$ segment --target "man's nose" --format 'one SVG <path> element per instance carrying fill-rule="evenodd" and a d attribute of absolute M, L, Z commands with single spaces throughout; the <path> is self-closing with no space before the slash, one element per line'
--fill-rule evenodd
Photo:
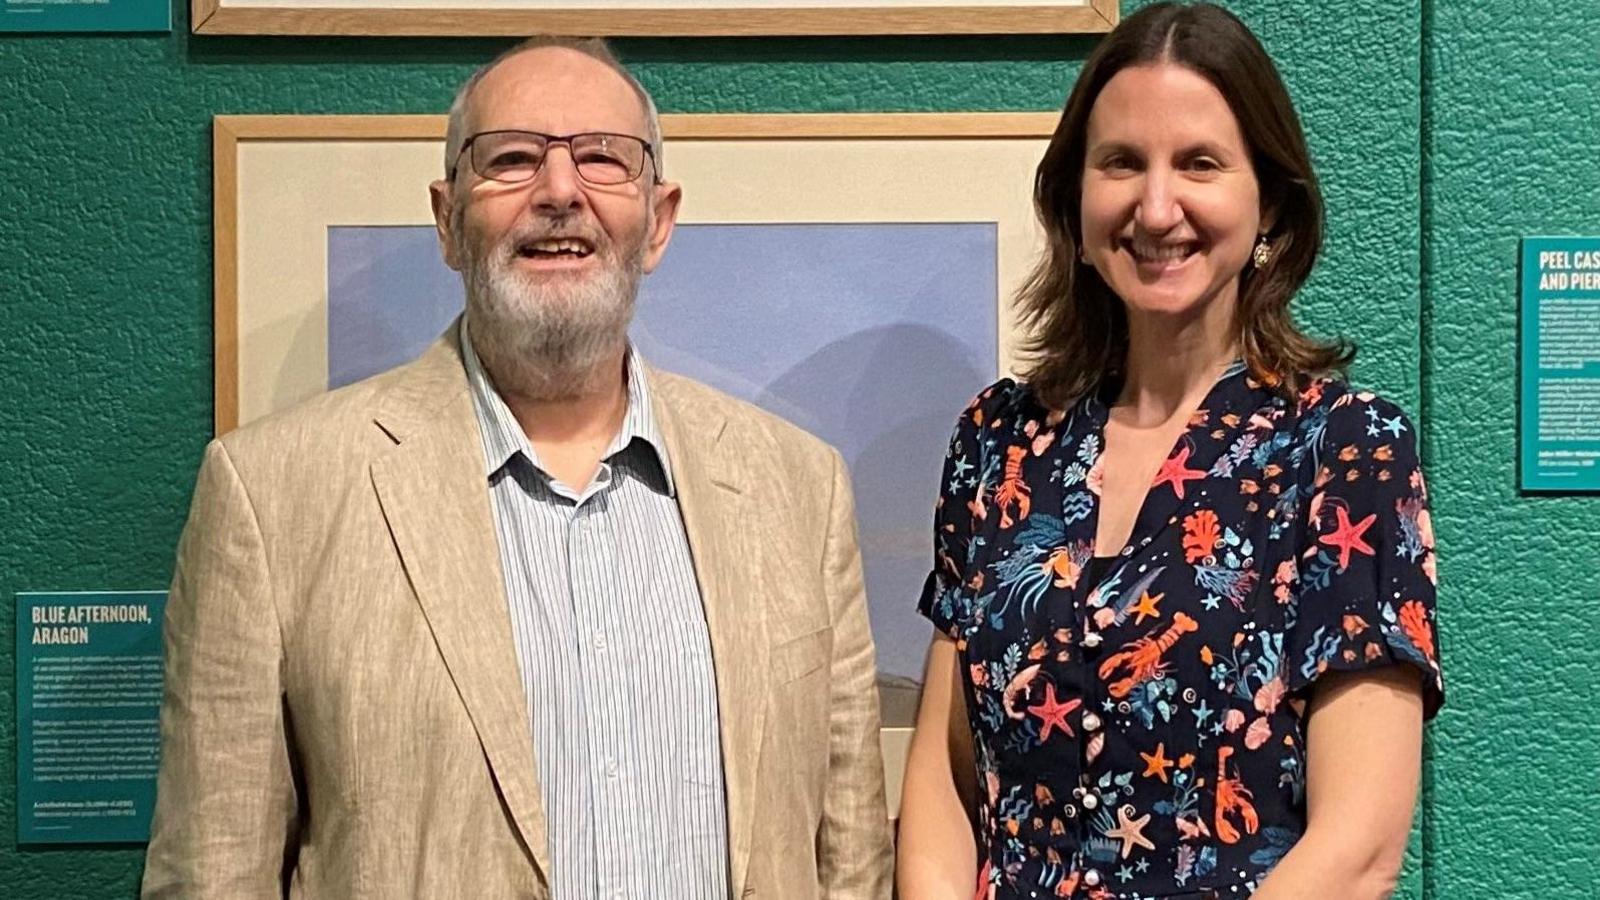
<path fill-rule="evenodd" d="M 542 164 L 533 181 L 530 203 L 540 209 L 563 213 L 581 207 L 584 197 L 582 180 L 578 172 L 570 147 L 564 144 L 554 144 L 548 147 Z"/>

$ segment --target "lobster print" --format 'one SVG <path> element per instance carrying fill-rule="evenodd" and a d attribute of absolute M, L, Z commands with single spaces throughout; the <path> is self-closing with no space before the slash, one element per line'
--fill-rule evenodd
<path fill-rule="evenodd" d="M 1023 479 L 1022 464 L 1028 452 L 1027 448 L 1023 446 L 1008 447 L 1002 482 L 994 494 L 994 501 L 1001 514 L 1000 528 L 1007 529 L 1016 521 L 1027 517 L 1031 507 L 1031 489 Z M 1014 505 L 1019 509 L 1014 520 L 1007 510 Z"/>
<path fill-rule="evenodd" d="M 1228 817 L 1236 813 L 1241 819 L 1247 834 L 1255 834 L 1259 827 L 1258 814 L 1252 802 L 1253 794 L 1242 782 L 1240 778 L 1228 775 L 1228 762 L 1235 752 L 1234 748 L 1225 746 L 1217 750 L 1217 768 L 1216 800 L 1214 820 L 1217 836 L 1223 843 L 1236 844 L 1242 836 Z"/>
<path fill-rule="evenodd" d="M 1108 679 L 1120 669 L 1126 672 L 1127 676 L 1107 684 L 1109 696 L 1120 699 L 1129 695 L 1139 684 L 1164 676 L 1169 665 L 1164 659 L 1165 654 L 1175 645 L 1181 636 L 1198 630 L 1198 623 L 1185 613 L 1177 612 L 1171 624 L 1152 632 L 1153 637 L 1148 635 L 1128 644 L 1121 650 L 1110 655 L 1099 667 L 1099 675 L 1102 680 Z"/>

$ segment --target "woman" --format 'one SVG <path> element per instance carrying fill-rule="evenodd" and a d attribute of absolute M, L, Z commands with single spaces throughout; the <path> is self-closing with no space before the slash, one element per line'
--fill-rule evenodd
<path fill-rule="evenodd" d="M 1004 380 L 980 393 L 960 418 L 948 453 L 936 515 L 936 560 L 919 608 L 937 627 L 903 791 L 898 878 L 902 898 L 1032 898 L 1383 898 L 1394 888 L 1418 787 L 1422 724 L 1443 702 L 1434 630 L 1434 549 L 1412 424 L 1395 406 L 1340 379 L 1354 351 L 1309 339 L 1294 327 L 1287 304 L 1310 272 L 1321 242 L 1321 200 L 1296 116 L 1277 72 L 1250 31 L 1223 9 L 1158 3 L 1126 19 L 1094 52 L 1075 86 L 1037 176 L 1035 198 L 1050 250 L 1019 298 L 1036 334 L 1025 382 Z"/>

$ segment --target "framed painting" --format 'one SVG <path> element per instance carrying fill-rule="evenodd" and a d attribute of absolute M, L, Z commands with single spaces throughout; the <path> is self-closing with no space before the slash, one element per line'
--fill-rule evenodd
<path fill-rule="evenodd" d="M 714 115 L 663 116 L 665 176 L 684 187 L 680 223 L 661 267 L 643 281 L 631 338 L 647 359 L 774 411 L 837 446 L 852 469 L 878 667 L 892 803 L 920 691 L 921 664 L 932 631 L 913 608 L 932 558 L 931 514 L 949 431 L 968 399 L 1015 363 L 1019 329 L 1009 300 L 1044 246 L 1030 207 L 1033 172 L 1056 121 L 1054 113 L 988 114 Z M 426 186 L 443 171 L 444 117 L 227 117 L 215 119 L 215 217 L 216 429 L 219 434 L 332 388 L 368 377 L 419 355 L 463 308 L 463 285 L 439 258 Z"/>
<path fill-rule="evenodd" d="M 1118 0 L 191 0 L 191 29 L 199 34 L 454 36 L 599 35 L 606 36 L 693 35 L 712 36 L 903 34 L 1097 33 L 1109 31 L 1119 20 Z"/>

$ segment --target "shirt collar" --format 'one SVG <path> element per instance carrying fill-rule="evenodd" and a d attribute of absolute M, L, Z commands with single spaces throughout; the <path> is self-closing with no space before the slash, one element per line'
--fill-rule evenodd
<path fill-rule="evenodd" d="M 459 337 L 465 368 L 482 437 L 486 477 L 491 477 L 519 453 L 543 473 L 537 454 L 514 416 L 489 377 L 472 345 L 467 318 L 463 315 L 459 328 Z M 668 456 L 655 419 L 644 359 L 630 342 L 625 365 L 627 408 L 620 430 L 602 455 L 602 459 L 609 460 L 627 450 L 637 439 L 647 447 L 659 468 L 665 494 L 675 497 L 676 491 Z"/>

